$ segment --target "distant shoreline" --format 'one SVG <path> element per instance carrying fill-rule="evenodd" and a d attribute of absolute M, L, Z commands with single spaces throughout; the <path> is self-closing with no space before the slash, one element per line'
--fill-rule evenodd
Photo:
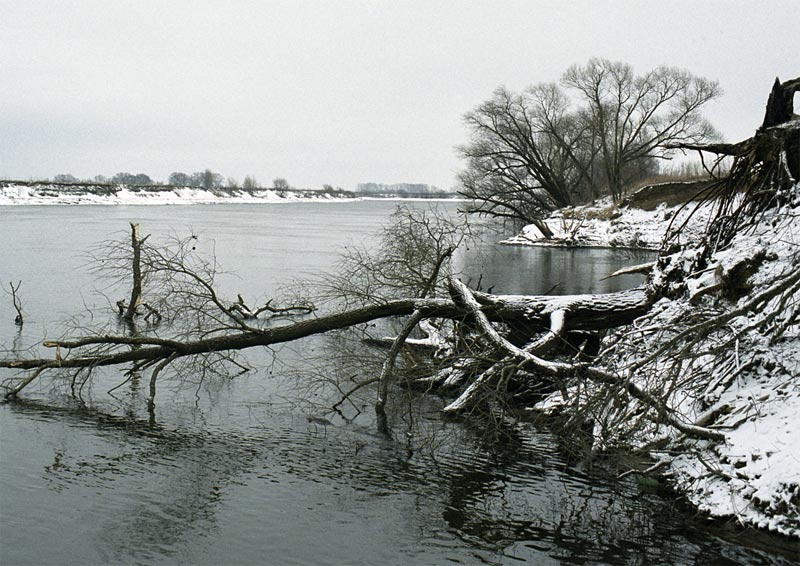
<path fill-rule="evenodd" d="M 73 205 L 144 205 L 207 204 L 267 204 L 297 202 L 343 202 L 365 200 L 429 201 L 460 200 L 455 193 L 436 193 L 428 195 L 410 194 L 406 195 L 394 194 L 377 195 L 338 190 L 322 191 L 290 189 L 261 188 L 257 189 L 223 188 L 211 189 L 166 185 L 152 185 L 142 186 L 93 183 L 64 183 L 41 181 L 21 181 L 5 180 L 0 182 L 0 206 Z"/>

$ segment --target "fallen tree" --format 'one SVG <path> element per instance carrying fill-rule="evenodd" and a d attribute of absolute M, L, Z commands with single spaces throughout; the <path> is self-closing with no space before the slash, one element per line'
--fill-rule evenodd
<path fill-rule="evenodd" d="M 693 244 L 680 244 L 681 225 L 673 225 L 647 285 L 658 297 L 650 310 L 628 327 L 619 328 L 606 337 L 596 363 L 612 374 L 626 377 L 623 383 L 571 380 L 562 392 L 551 393 L 532 410 L 558 416 L 567 432 L 583 427 L 583 449 L 591 453 L 625 450 L 649 454 L 658 461 L 640 473 L 659 471 L 693 506 L 714 517 L 732 517 L 739 525 L 756 526 L 800 538 L 800 479 L 796 473 L 800 436 L 795 421 L 800 402 L 800 193 L 800 121 L 793 112 L 792 99 L 800 86 L 800 79 L 775 83 L 762 124 L 753 137 L 737 144 L 681 145 L 715 159 L 732 159 L 729 175 L 715 178 L 689 208 L 712 205 L 716 211 L 701 240 Z M 679 433 L 632 394 L 626 397 L 624 386 L 632 382 L 669 407 L 683 419 L 723 435 L 724 441 Z"/>
<path fill-rule="evenodd" d="M 427 318 L 463 319 L 472 311 L 450 299 L 438 298 L 400 299 L 315 317 L 272 328 L 247 327 L 234 330 L 229 327 L 217 330 L 217 336 L 193 340 L 149 336 L 95 335 L 78 338 L 45 341 L 43 346 L 57 350 L 54 358 L 40 358 L 0 360 L 0 367 L 34 371 L 32 375 L 17 379 L 15 385 L 6 384 L 6 397 L 15 396 L 44 370 L 90 369 L 104 366 L 134 363 L 140 371 L 156 364 L 166 364 L 182 357 L 267 346 L 301 339 L 313 335 L 366 323 L 377 319 L 417 314 L 417 322 Z M 561 321 L 559 337 L 570 330 L 603 329 L 630 322 L 649 308 L 650 301 L 644 288 L 616 293 L 554 297 L 548 296 L 502 296 L 482 294 L 472 300 L 482 302 L 481 312 L 495 321 L 526 328 L 544 328 L 555 318 Z M 460 281 L 452 280 L 462 289 L 466 289 Z"/>
<path fill-rule="evenodd" d="M 325 283 L 330 292 L 345 296 L 345 308 L 322 314 L 306 300 L 287 306 L 274 306 L 272 299 L 260 308 L 248 307 L 240 293 L 234 301 L 224 300 L 215 288 L 216 265 L 196 252 L 197 235 L 153 246 L 149 236 L 140 237 L 138 225 L 131 224 L 130 244 L 119 241 L 102 243 L 91 255 L 96 275 L 130 285 L 130 300 L 115 302 L 128 334 L 102 332 L 91 326 L 79 329 L 78 335 L 44 342 L 43 347 L 55 350 L 53 356 L 0 360 L 0 367 L 18 372 L 3 381 L 7 398 L 15 397 L 36 380 L 51 372 L 67 377 L 75 395 L 98 368 L 122 365 L 126 378 L 149 371 L 150 392 L 148 406 L 153 409 L 159 376 L 170 366 L 184 359 L 199 359 L 208 367 L 207 355 L 240 368 L 233 354 L 242 350 L 267 347 L 388 318 L 413 317 L 396 340 L 383 375 L 377 410 L 381 415 L 398 353 L 415 343 L 408 337 L 418 327 L 432 329 L 428 321 L 452 320 L 453 324 L 448 335 L 440 334 L 434 342 L 434 349 L 448 350 L 445 363 L 458 366 L 466 356 L 478 356 L 489 361 L 497 352 L 496 336 L 486 342 L 472 330 L 476 304 L 482 316 L 503 328 L 505 343 L 521 348 L 530 341 L 537 346 L 527 348 L 525 363 L 542 371 L 542 379 L 552 381 L 566 372 L 582 370 L 587 361 L 572 365 L 530 357 L 559 345 L 578 355 L 590 334 L 629 323 L 649 309 L 653 299 L 644 288 L 609 294 L 566 296 L 505 296 L 471 291 L 449 273 L 449 260 L 462 235 L 441 218 L 430 218 L 408 210 L 396 229 L 386 234 L 379 260 L 358 251 L 343 268 L 343 278 Z M 463 386 L 475 382 L 448 411 L 465 410 L 479 403 L 478 386 L 497 370 L 477 366 L 475 375 L 464 374 Z M 356 278 L 365 289 L 354 290 L 343 287 Z M 391 298 L 399 291 L 417 296 L 406 298 Z M 469 352 L 460 350 L 467 343 Z M 498 362 L 506 365 L 505 355 Z"/>

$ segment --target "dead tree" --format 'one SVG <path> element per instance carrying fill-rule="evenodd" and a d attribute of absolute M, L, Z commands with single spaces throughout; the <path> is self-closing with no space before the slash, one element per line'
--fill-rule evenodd
<path fill-rule="evenodd" d="M 132 224 L 129 249 L 119 243 L 104 247 L 97 270 L 124 285 L 133 278 L 131 298 L 126 310 L 133 304 L 143 305 L 142 294 L 147 294 L 167 317 L 173 335 L 168 338 L 144 328 L 132 335 L 86 333 L 82 336 L 46 341 L 43 346 L 56 349 L 54 358 L 1 360 L 0 366 L 25 373 L 5 381 L 7 396 L 12 397 L 45 372 L 70 373 L 73 384 L 87 379 L 96 368 L 124 364 L 133 372 L 150 371 L 150 404 L 154 402 L 157 379 L 176 361 L 214 355 L 224 362 L 235 363 L 231 354 L 254 347 L 265 347 L 317 334 L 356 326 L 380 319 L 412 316 L 397 339 L 381 374 L 377 410 L 381 415 L 398 356 L 414 328 L 435 319 L 453 321 L 455 341 L 463 320 L 473 312 L 463 302 L 440 296 L 448 281 L 452 289 L 461 285 L 449 276 L 449 261 L 461 235 L 443 222 L 412 213 L 400 222 L 402 239 L 394 232 L 383 235 L 389 251 L 375 261 L 359 253 L 343 264 L 345 276 L 328 282 L 345 297 L 345 310 L 276 326 L 256 316 L 267 311 L 272 317 L 307 317 L 315 313 L 308 303 L 276 307 L 271 300 L 255 311 L 247 306 L 242 296 L 229 303 L 214 289 L 215 267 L 196 253 L 197 235 L 160 247 L 151 245 Z M 559 320 L 557 339 L 573 331 L 593 331 L 628 323 L 648 309 L 651 299 L 643 288 L 616 294 L 561 297 L 470 295 L 489 319 L 513 330 L 508 338 L 516 343 L 555 328 L 553 320 Z M 358 272 L 365 276 L 368 293 L 346 288 Z M 398 290 L 418 295 L 410 298 L 390 298 Z M 496 345 L 488 343 L 486 355 L 491 355 Z M 448 338 L 438 337 L 440 347 Z M 463 406 L 471 405 L 474 399 L 470 398 Z"/>
<path fill-rule="evenodd" d="M 132 281 L 131 296 L 123 314 L 123 318 L 128 321 L 132 321 L 137 312 L 137 308 L 141 302 L 142 294 L 141 250 L 142 246 L 149 236 L 140 239 L 138 232 L 139 224 L 130 223 L 131 230 L 132 268 Z"/>
<path fill-rule="evenodd" d="M 698 152 L 705 165 L 705 154 L 715 155 L 715 164 L 727 157 L 733 160 L 729 174 L 723 178 L 716 180 L 703 190 L 697 208 L 704 202 L 716 202 L 716 213 L 714 222 L 706 233 L 703 258 L 726 245 L 735 234 L 757 221 L 765 210 L 789 202 L 794 194 L 795 186 L 800 178 L 800 122 L 794 113 L 793 104 L 794 94 L 800 90 L 800 77 L 782 83 L 777 77 L 766 105 L 765 115 L 761 126 L 752 137 L 734 144 L 715 143 L 705 144 L 682 143 L 667 145 L 670 149 L 693 150 Z M 667 244 L 689 220 L 685 220 L 683 225 L 671 227 L 670 233 L 666 239 Z"/>
<path fill-rule="evenodd" d="M 9 282 L 10 293 L 12 298 L 12 304 L 17 314 L 16 315 L 14 320 L 15 324 L 21 327 L 24 323 L 24 316 L 22 310 L 22 305 L 21 301 L 19 297 L 19 290 L 21 286 L 22 281 L 20 280 L 15 286 L 13 282 Z"/>

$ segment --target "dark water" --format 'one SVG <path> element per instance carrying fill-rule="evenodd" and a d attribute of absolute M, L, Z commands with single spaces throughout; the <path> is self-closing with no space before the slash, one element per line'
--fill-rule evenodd
<path fill-rule="evenodd" d="M 299 397 L 295 384 L 304 382 L 300 362 L 325 342 L 313 341 L 254 356 L 261 369 L 228 381 L 188 375 L 159 392 L 156 425 L 149 425 L 144 407 L 144 385 L 134 381 L 112 398 L 104 392 L 121 377 L 101 374 L 81 405 L 68 397 L 58 385 L 33 388 L 22 401 L 0 405 L 0 564 L 609 564 L 754 564 L 791 563 L 788 550 L 762 549 L 689 526 L 687 516 L 666 499 L 638 490 L 634 481 L 612 481 L 608 472 L 567 463 L 556 451 L 556 438 L 527 428 L 512 430 L 502 444 L 486 435 L 475 423 L 442 423 L 437 411 L 441 401 L 422 397 L 414 404 L 413 433 L 389 440 L 375 434 L 370 410 L 350 423 L 330 416 L 330 426 L 307 420 L 319 410 Z M 236 273 L 221 278 L 223 289 L 256 298 L 268 297 L 281 285 L 331 266 L 340 247 L 364 240 L 384 222 L 395 205 L 385 202 L 365 203 L 140 207 L 0 207 L 0 281 L 24 280 L 21 291 L 28 316 L 23 332 L 17 335 L 8 296 L 0 296 L 0 343 L 22 350 L 63 330 L 63 314 L 101 303 L 91 276 L 80 267 L 84 251 L 113 232 L 124 234 L 131 219 L 154 238 L 170 230 L 200 232 L 200 245 L 214 250 L 222 266 Z M 597 282 L 615 269 L 647 259 L 631 252 L 544 250 L 492 246 L 489 239 L 473 245 L 459 261 L 473 265 L 468 276 L 497 292 L 588 292 L 637 285 L 637 278 Z"/>

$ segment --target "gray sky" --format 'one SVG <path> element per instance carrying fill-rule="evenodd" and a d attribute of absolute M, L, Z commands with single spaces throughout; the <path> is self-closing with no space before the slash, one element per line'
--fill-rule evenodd
<path fill-rule="evenodd" d="M 352 189 L 357 182 L 422 182 L 450 188 L 460 164 L 453 148 L 467 138 L 461 115 L 489 97 L 501 83 L 516 90 L 533 83 L 557 80 L 567 67 L 595 56 L 628 62 L 641 72 L 665 63 L 719 80 L 726 94 L 705 113 L 730 142 L 749 136 L 762 118 L 766 95 L 776 75 L 785 80 L 800 75 L 800 2 L 793 0 L 761 2 L 690 0 L 650 2 L 443 1 L 439 0 L 345 1 L 81 1 L 0 0 L 0 177 L 26 178 L 68 173 L 83 177 L 127 171 L 165 180 L 170 172 L 210 169 L 240 180 L 248 173 L 267 183 L 280 175 L 297 187 L 318 187 L 325 183 Z"/>

